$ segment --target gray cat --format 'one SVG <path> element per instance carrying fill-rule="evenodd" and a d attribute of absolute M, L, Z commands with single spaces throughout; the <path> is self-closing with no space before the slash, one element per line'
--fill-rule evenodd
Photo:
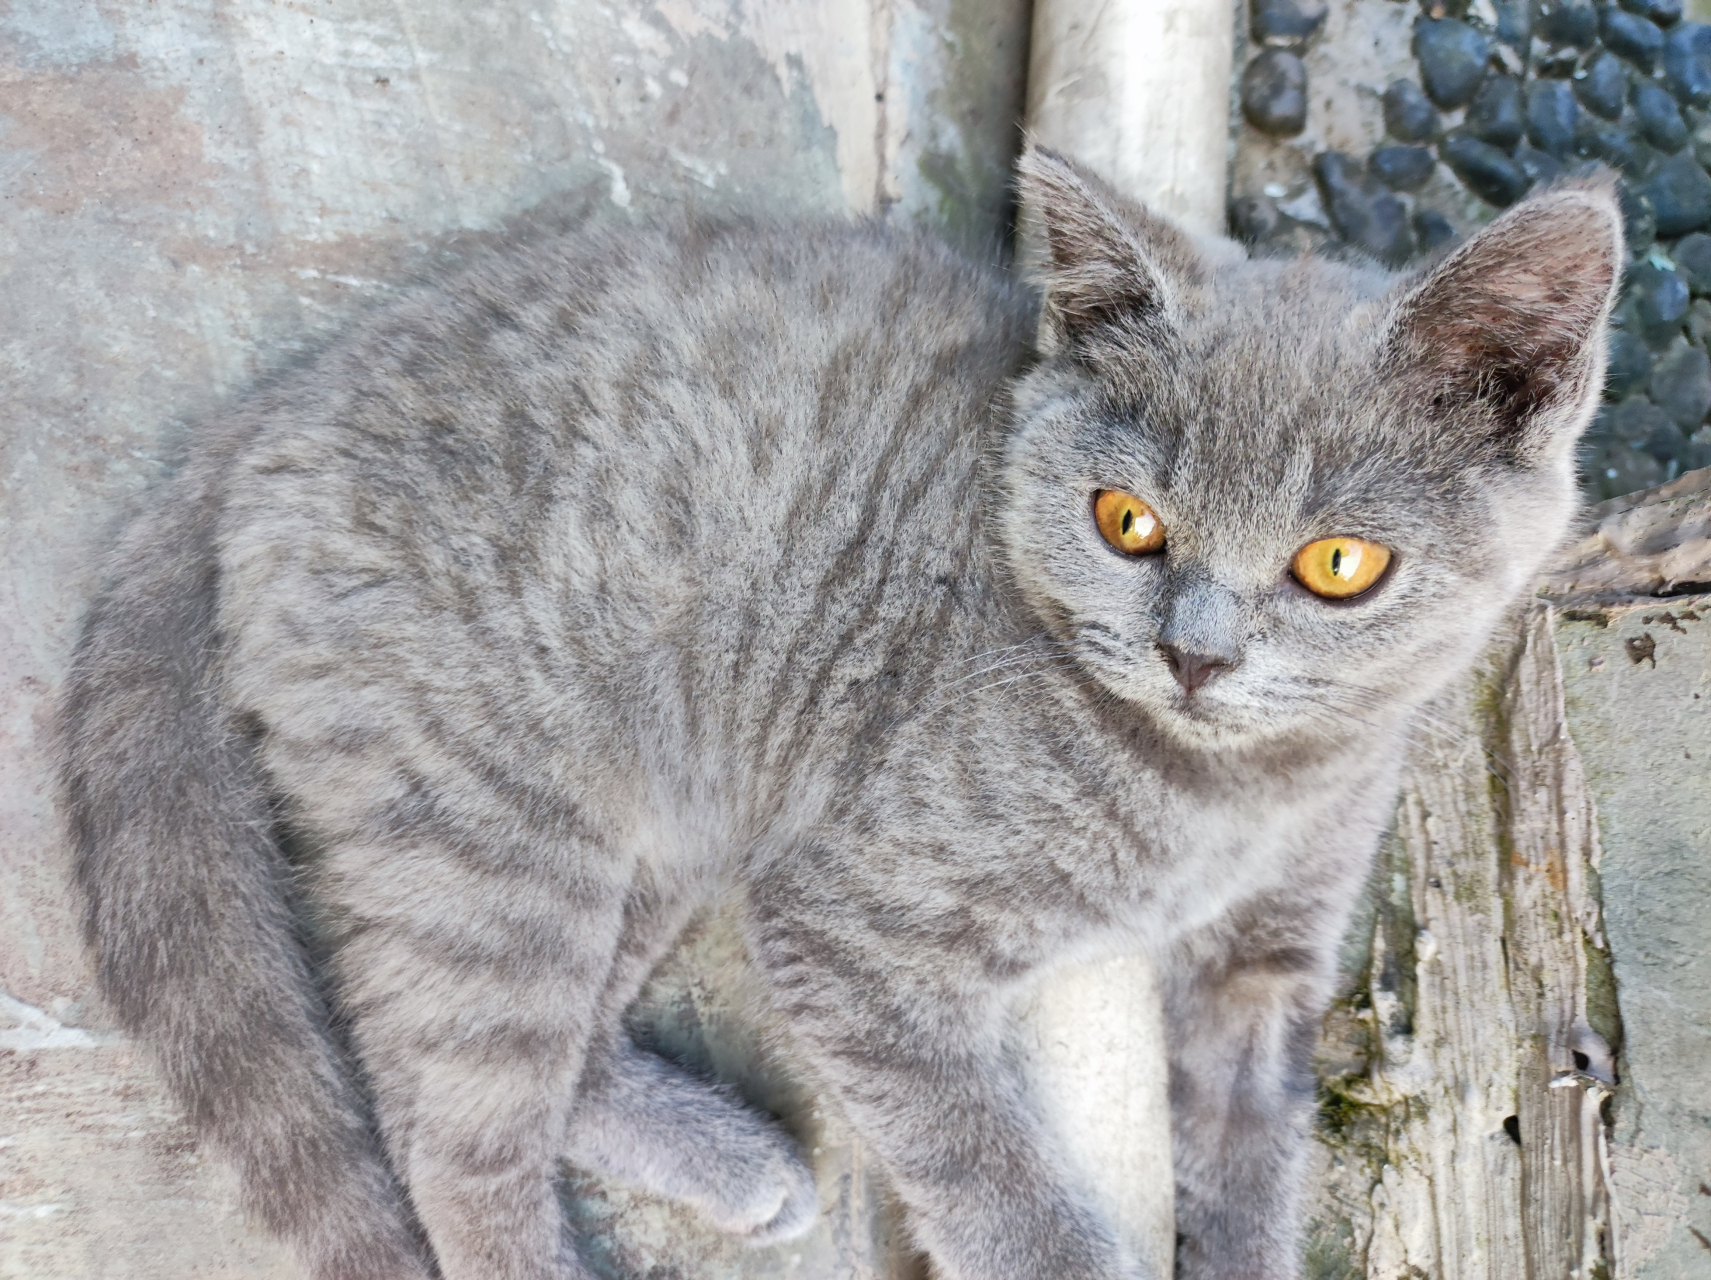
<path fill-rule="evenodd" d="M 320 1280 L 562 1280 L 583 1276 L 551 1189 L 560 1159 L 691 1202 L 724 1229 L 771 1241 L 803 1231 L 816 1211 L 812 1179 L 780 1126 L 627 1039 L 620 1014 L 689 918 L 719 892 L 741 896 L 748 944 L 799 1051 L 883 1160 L 921 1243 L 945 1280 L 1114 1280 L 1144 1276 L 1066 1176 L 1020 1076 L 1004 1011 L 1016 989 L 1057 964 L 1143 947 L 1159 959 L 1169 1021 L 1181 1278 L 1274 1280 L 1298 1274 L 1297 1193 L 1314 1036 L 1340 932 L 1390 810 L 1410 712 L 1464 667 L 1557 542 L 1574 508 L 1573 445 L 1599 398 L 1606 320 L 1624 256 L 1610 185 L 1591 179 L 1525 201 L 1421 276 L 1316 260 L 1249 262 L 1230 244 L 1196 242 L 1043 150 L 1023 158 L 1022 189 L 1045 223 L 1044 299 L 925 240 L 873 225 L 606 231 L 525 246 L 389 312 L 230 414 L 123 540 L 88 618 L 63 702 L 64 791 L 99 984 L 210 1144 L 237 1164 L 250 1206 Z M 308 918 L 331 958 L 310 964 Z"/>

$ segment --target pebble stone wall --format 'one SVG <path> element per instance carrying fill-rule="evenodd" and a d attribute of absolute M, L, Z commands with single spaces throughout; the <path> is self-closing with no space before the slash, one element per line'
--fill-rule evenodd
<path fill-rule="evenodd" d="M 1582 476 L 1591 502 L 1657 484 L 1711 463 L 1711 145 L 1711 28 L 1677 0 L 1417 0 L 1349 0 L 1334 14 L 1324 0 L 1249 0 L 1247 42 L 1237 86 L 1239 105 L 1230 219 L 1234 234 L 1264 252 L 1350 246 L 1396 267 L 1426 259 L 1541 184 L 1600 162 L 1617 172 L 1631 258 L 1614 327 L 1605 404 L 1582 447 Z"/>

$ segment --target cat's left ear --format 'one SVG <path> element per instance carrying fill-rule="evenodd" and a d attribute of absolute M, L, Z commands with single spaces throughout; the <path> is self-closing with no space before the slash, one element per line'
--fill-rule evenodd
<path fill-rule="evenodd" d="M 1067 341 L 1073 349 L 1106 340 L 1127 344 L 1164 342 L 1179 323 L 1186 295 L 1201 282 L 1206 268 L 1191 239 L 1171 224 L 1122 198 L 1101 180 L 1053 151 L 1031 145 L 1018 160 L 1019 195 L 1028 214 L 1037 219 L 1044 237 L 1045 259 L 1038 270 L 1053 338 Z"/>
<path fill-rule="evenodd" d="M 1511 208 L 1407 289 L 1394 307 L 1387 336 L 1388 354 L 1442 425 L 1456 424 L 1476 433 L 1475 447 L 1504 459 L 1523 463 L 1541 456 L 1581 427 L 1597 403 L 1604 375 L 1605 331 L 1625 258 L 1621 218 L 1611 181 L 1593 179 L 1553 189 Z"/>

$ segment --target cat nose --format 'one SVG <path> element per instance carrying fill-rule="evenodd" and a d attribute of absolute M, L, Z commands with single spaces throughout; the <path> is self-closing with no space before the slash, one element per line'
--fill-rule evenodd
<path fill-rule="evenodd" d="M 1175 678 L 1185 691 L 1191 693 L 1208 684 L 1233 666 L 1229 659 L 1213 654 L 1190 651 L 1161 641 L 1157 646 Z"/>

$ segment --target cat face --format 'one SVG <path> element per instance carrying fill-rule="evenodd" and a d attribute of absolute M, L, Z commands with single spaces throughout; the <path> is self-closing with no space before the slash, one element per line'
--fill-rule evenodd
<path fill-rule="evenodd" d="M 1065 163 L 1035 151 L 1025 166 L 1028 193 L 1043 214 L 1053 258 L 1045 273 L 1048 356 L 1016 388 L 1016 420 L 1005 461 L 1004 539 L 1012 569 L 1034 609 L 1089 676 L 1173 735 L 1213 746 L 1312 734 L 1331 737 L 1394 721 L 1466 665 L 1560 539 L 1574 509 L 1573 442 L 1597 405 L 1605 325 L 1620 261 L 1619 218 L 1605 186 L 1567 187 L 1517 207 L 1432 271 L 1413 280 L 1315 259 L 1248 262 L 1233 251 L 1208 250 L 1117 199 Z"/>

